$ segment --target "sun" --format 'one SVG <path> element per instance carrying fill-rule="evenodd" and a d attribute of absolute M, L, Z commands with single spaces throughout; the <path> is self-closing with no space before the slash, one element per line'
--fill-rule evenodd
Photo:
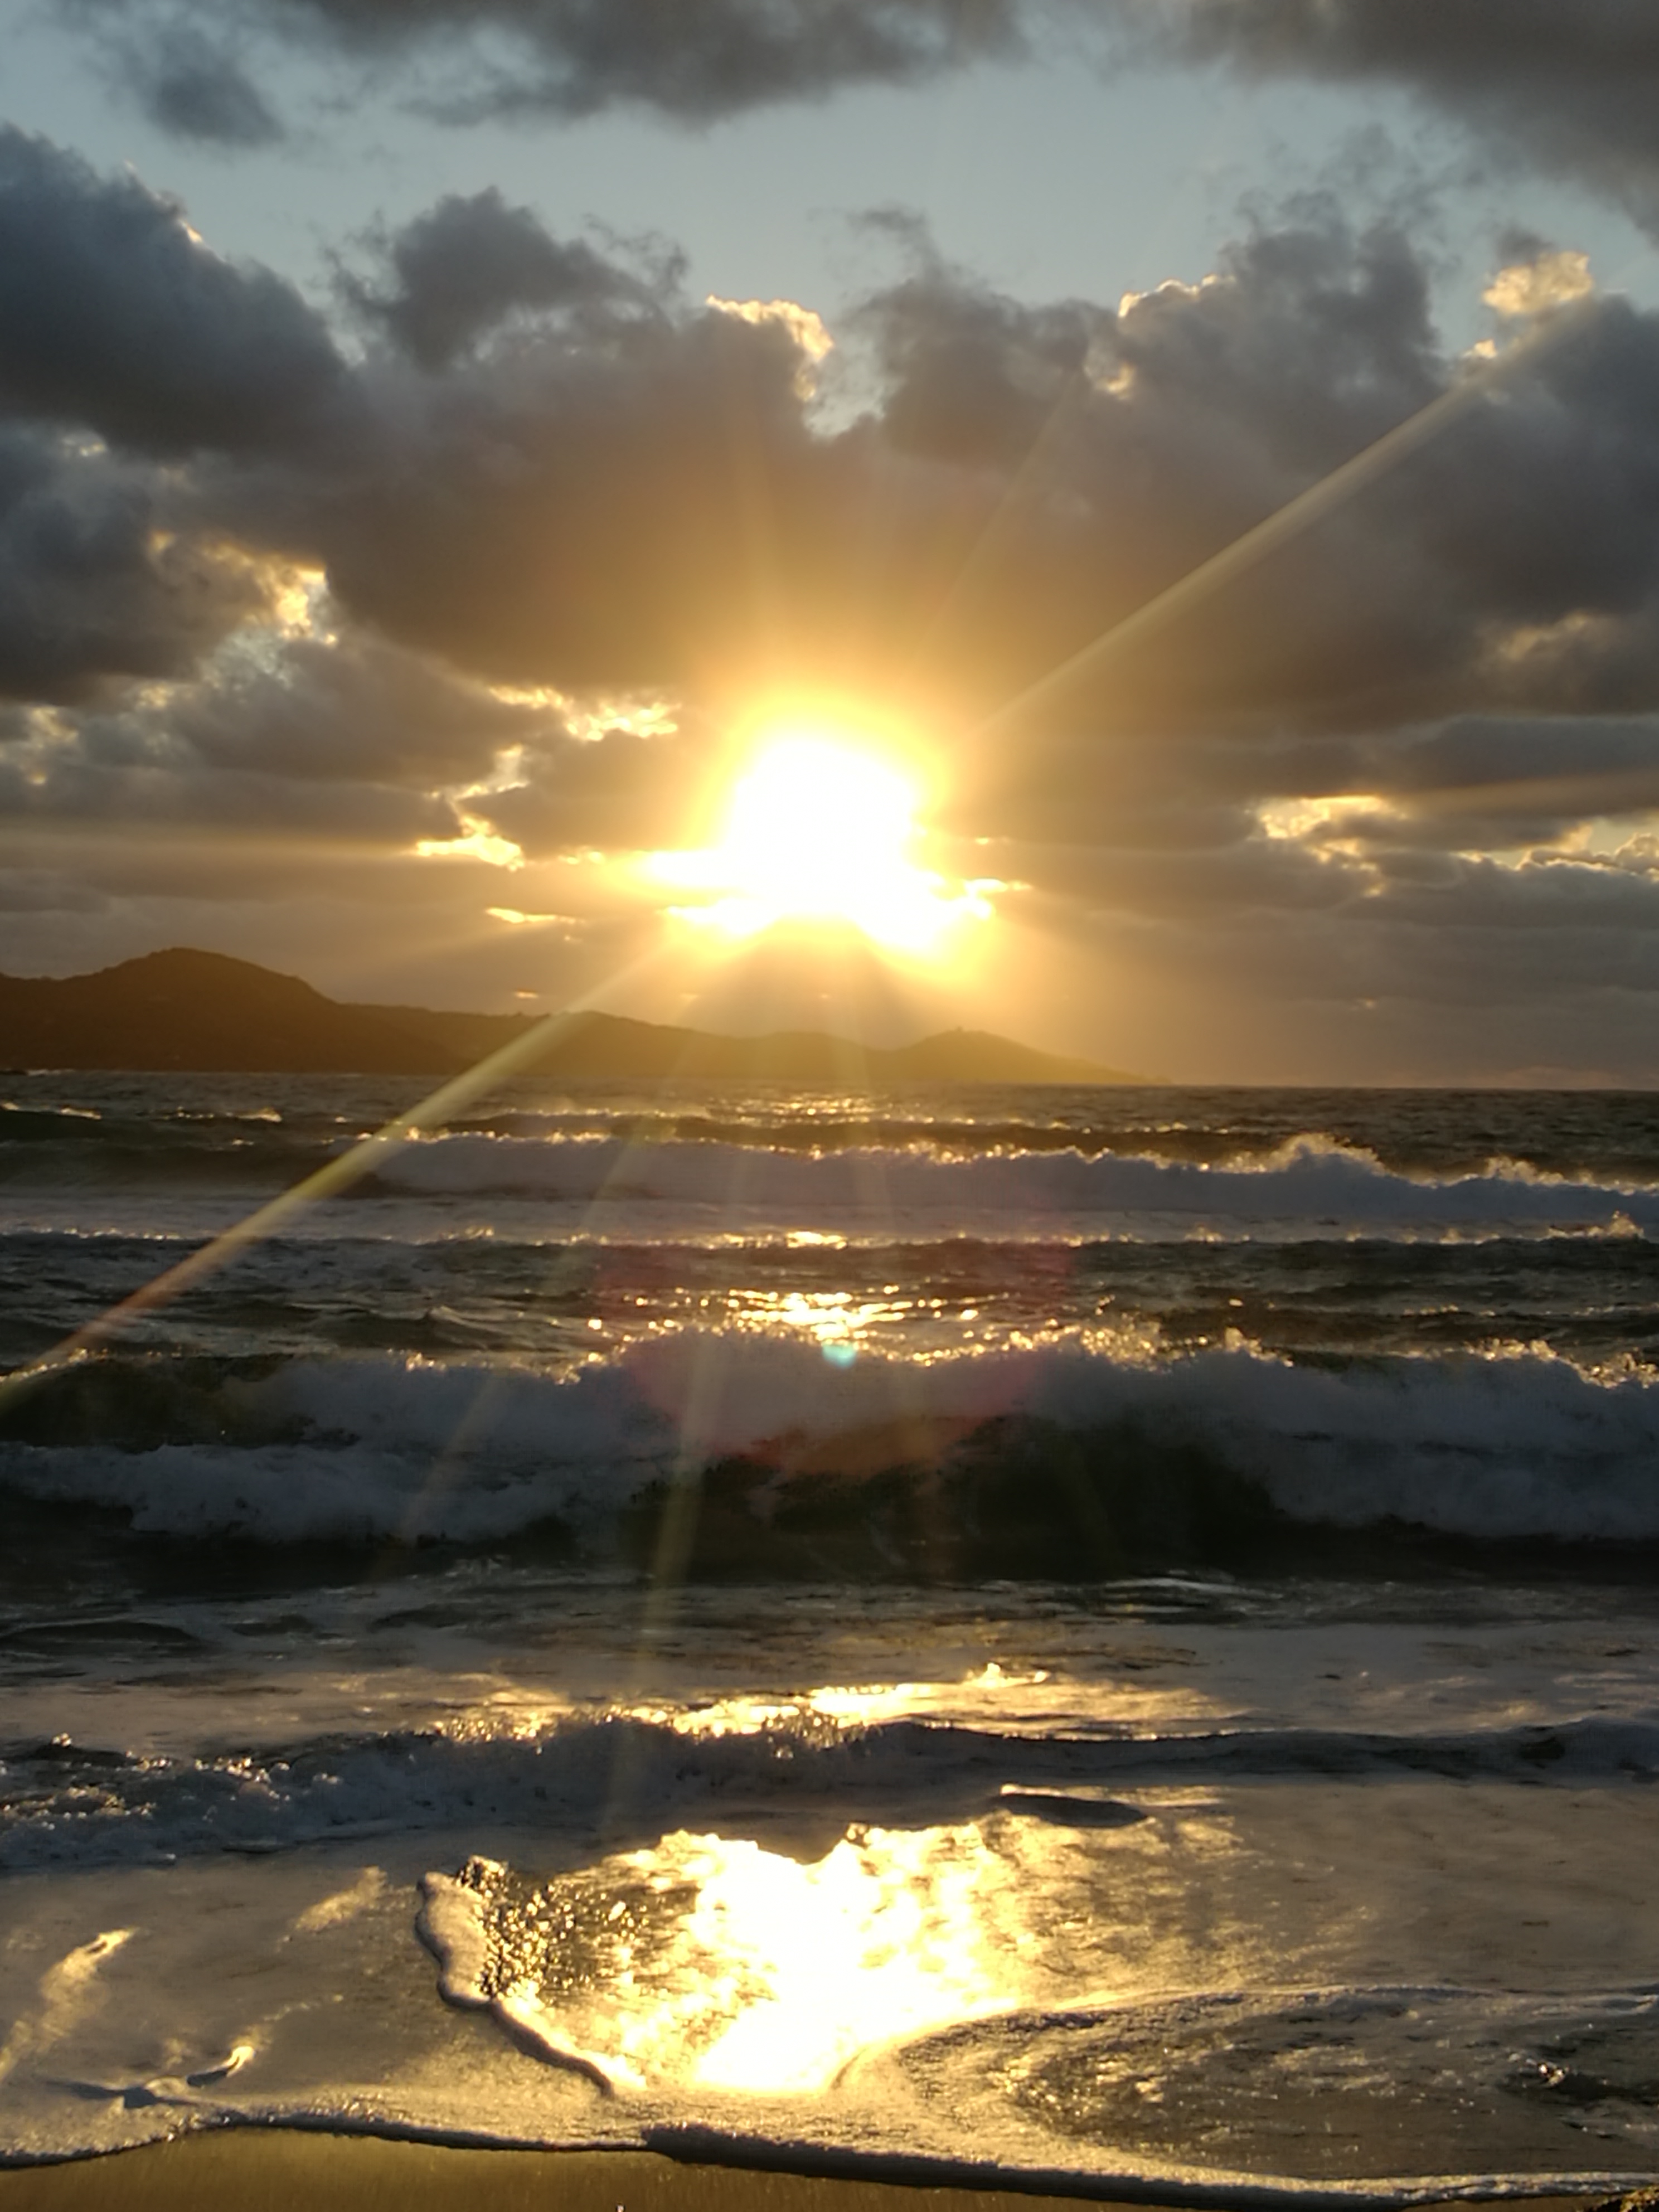
<path fill-rule="evenodd" d="M 738 895 L 753 908 L 757 922 L 818 918 L 848 920 L 878 939 L 905 934 L 908 903 L 928 894 L 927 880 L 905 858 L 915 835 L 915 797 L 905 780 L 890 767 L 821 737 L 803 734 L 778 738 L 765 748 L 733 790 L 720 859 Z"/>
<path fill-rule="evenodd" d="M 783 725 L 764 730 L 729 792 L 720 842 L 704 849 L 653 855 L 654 871 L 661 879 L 709 895 L 701 902 L 672 908 L 679 918 L 737 940 L 781 924 L 848 926 L 879 946 L 914 952 L 931 951 L 954 922 L 989 915 L 988 882 L 952 884 L 915 862 L 917 791 L 904 773 L 871 747 L 832 728 Z"/>

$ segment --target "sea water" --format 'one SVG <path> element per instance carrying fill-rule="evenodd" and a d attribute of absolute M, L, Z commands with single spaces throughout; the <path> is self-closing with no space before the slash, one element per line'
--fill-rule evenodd
<path fill-rule="evenodd" d="M 1659 2171 L 1659 1098 L 1646 1096 L 942 1088 L 875 1097 L 691 1086 L 630 1093 L 523 1079 L 0 1411 L 0 2156 L 65 2156 L 241 2118 L 519 2144 L 617 2144 L 975 2179 L 989 2166 L 1079 2190 L 1545 2191 Z M 335 1078 L 39 1076 L 0 1084 L 0 1361 L 17 1370 L 409 1103 L 409 1085 Z"/>

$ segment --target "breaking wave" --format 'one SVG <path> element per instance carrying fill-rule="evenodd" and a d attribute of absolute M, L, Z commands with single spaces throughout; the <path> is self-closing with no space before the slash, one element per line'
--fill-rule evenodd
<path fill-rule="evenodd" d="M 1504 1161 L 1476 1173 L 1439 1177 L 1390 1172 L 1370 1154 L 1304 1136 L 1252 1165 L 1223 1165 L 1073 1150 L 952 1158 L 914 1149 L 846 1148 L 817 1153 L 782 1152 L 723 1143 L 635 1144 L 615 1136 L 551 1140 L 454 1133 L 413 1143 L 379 1170 L 376 1188 L 429 1198 L 522 1197 L 592 1210 L 658 1207 L 699 1225 L 718 1219 L 744 1228 L 866 1225 L 890 1231 L 941 1224 L 1040 1237 L 1115 1221 L 1177 1225 L 1188 1232 L 1249 1237 L 1291 1224 L 1301 1236 L 1651 1232 L 1659 1226 L 1659 1188 L 1569 1180 Z"/>
<path fill-rule="evenodd" d="M 1442 1778 L 1577 1785 L 1659 1779 L 1659 1723 L 1586 1717 L 1558 1723 L 1407 1735 L 1273 1727 L 1142 1734 L 1121 1727 L 1069 1737 L 1019 1734 L 915 1719 L 840 1726 L 816 1711 L 784 1709 L 759 1727 L 700 1729 L 623 1711 L 568 1717 L 528 1735 L 413 1730 L 187 1757 L 130 1754 L 71 1742 L 14 1743 L 0 1750 L 0 1869 L 138 1863 L 227 1850 L 258 1851 L 386 1834 L 527 1823 L 541 1830 L 599 1826 L 653 1840 L 670 1827 L 717 1814 L 728 1833 L 787 1820 L 932 1826 L 1002 1814 L 1074 1832 L 1131 1826 L 1146 1818 L 1133 1792 L 1172 1784 L 1216 1784 L 1227 1779 Z"/>
<path fill-rule="evenodd" d="M 550 1524 L 589 1549 L 650 1544 L 635 1524 L 693 1475 L 702 1478 L 707 1568 L 766 1571 L 810 1568 L 815 1542 L 826 1565 L 855 1524 L 896 1572 L 927 1565 L 915 1546 L 933 1543 L 939 1571 L 1093 1571 L 1225 1555 L 1232 1543 L 1266 1560 L 1285 1530 L 1405 1525 L 1459 1540 L 1615 1544 L 1659 1542 L 1659 1382 L 1638 1371 L 1598 1376 L 1540 1352 L 1298 1365 L 1242 1348 L 1166 1356 L 1133 1342 L 1114 1348 L 1073 1336 L 1016 1351 L 904 1361 L 779 1336 L 686 1329 L 647 1339 L 559 1376 L 526 1367 L 380 1358 L 244 1361 L 129 1358 L 93 1361 L 49 1378 L 6 1411 L 0 1483 L 46 1505 L 110 1508 L 142 1534 L 284 1544 L 313 1541 L 496 1544 Z"/>

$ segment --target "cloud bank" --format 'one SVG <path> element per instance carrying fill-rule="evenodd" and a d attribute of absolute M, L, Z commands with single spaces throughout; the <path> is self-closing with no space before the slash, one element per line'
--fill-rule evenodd
<path fill-rule="evenodd" d="M 301 48 L 402 72 L 404 94 L 430 115 L 459 123 L 514 115 L 568 118 L 633 106 L 694 126 L 780 103 L 820 100 L 859 86 L 920 86 L 975 64 L 1059 53 L 1115 71 L 1147 62 L 1219 66 L 1247 75 L 1401 87 L 1474 134 L 1496 160 L 1553 168 L 1612 197 L 1652 230 L 1659 218 L 1659 25 L 1645 0 L 74 0 L 74 15 L 92 33 L 114 77 L 165 131 L 226 148 L 268 144 L 283 128 L 259 88 L 249 53 Z"/>
<path fill-rule="evenodd" d="M 1049 969 L 1115 979 L 1083 1048 L 1197 1073 L 1486 1072 L 1559 1064 L 1646 1073 L 1659 940 L 1659 318 L 1610 300 L 1528 375 L 1205 610 L 987 742 L 973 733 L 1009 696 L 1467 374 L 1436 331 L 1420 249 L 1386 222 L 1358 230 L 1319 200 L 1248 231 L 1206 276 L 1118 301 L 1016 302 L 925 252 L 827 333 L 800 307 L 689 298 L 678 266 L 555 235 L 495 192 L 446 199 L 343 264 L 338 323 L 267 271 L 220 259 L 167 199 L 16 131 L 0 134 L 0 852 L 18 944 L 58 968 L 215 926 L 228 950 L 258 951 L 272 902 L 301 898 L 341 978 L 360 985 L 393 939 L 429 964 L 443 939 L 461 994 L 507 988 L 538 929 L 546 976 L 579 981 L 629 921 L 615 865 L 684 837 L 720 778 L 724 727 L 766 691 L 829 690 L 918 716 L 939 764 L 934 849 L 956 873 L 1001 878 L 1007 940 L 1046 946 Z M 1573 276 L 1540 250 L 1492 287 L 1498 340 Z M 356 968 L 340 952 L 339 911 L 356 902 Z M 1183 1067 L 1182 1031 L 1218 1058 Z"/>
<path fill-rule="evenodd" d="M 307 44 L 320 52 L 406 68 L 408 88 L 428 112 L 456 122 L 524 113 L 573 119 L 617 106 L 637 106 L 694 125 L 776 102 L 822 100 L 847 87 L 920 85 L 975 61 L 1018 58 L 1027 48 L 1026 0 L 251 0 L 196 7 L 189 18 L 145 0 L 74 0 L 76 16 L 107 54 L 137 65 L 132 88 L 161 128 L 226 144 L 264 143 L 278 128 L 238 52 L 249 40 Z"/>
<path fill-rule="evenodd" d="M 1487 146 L 1505 160 L 1550 167 L 1583 179 L 1621 202 L 1650 229 L 1659 223 L 1659 20 L 1643 0 L 1578 0 L 1567 8 L 1547 0 L 1511 0 L 1499 8 L 1481 0 L 1179 0 L 1154 10 L 1121 9 L 1107 2 L 1103 19 L 1127 52 L 1225 64 L 1255 75 L 1303 75 L 1353 83 L 1390 82 L 1402 86 L 1480 133 Z"/>

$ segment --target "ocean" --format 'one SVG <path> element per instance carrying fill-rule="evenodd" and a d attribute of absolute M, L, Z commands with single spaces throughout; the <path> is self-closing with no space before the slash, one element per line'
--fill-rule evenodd
<path fill-rule="evenodd" d="M 0 2159 L 62 2158 L 240 2120 L 510 2144 L 653 2146 L 723 2159 L 1161 2198 L 1411 2198 L 1614 2186 L 1659 2168 L 1659 1096 L 944 1087 L 872 1097 L 699 1085 L 627 1091 L 522 1076 L 82 1358 L 0 1403 Z M 0 1080 L 0 1363 L 16 1370 L 411 1102 L 392 1079 L 15 1074 Z"/>

